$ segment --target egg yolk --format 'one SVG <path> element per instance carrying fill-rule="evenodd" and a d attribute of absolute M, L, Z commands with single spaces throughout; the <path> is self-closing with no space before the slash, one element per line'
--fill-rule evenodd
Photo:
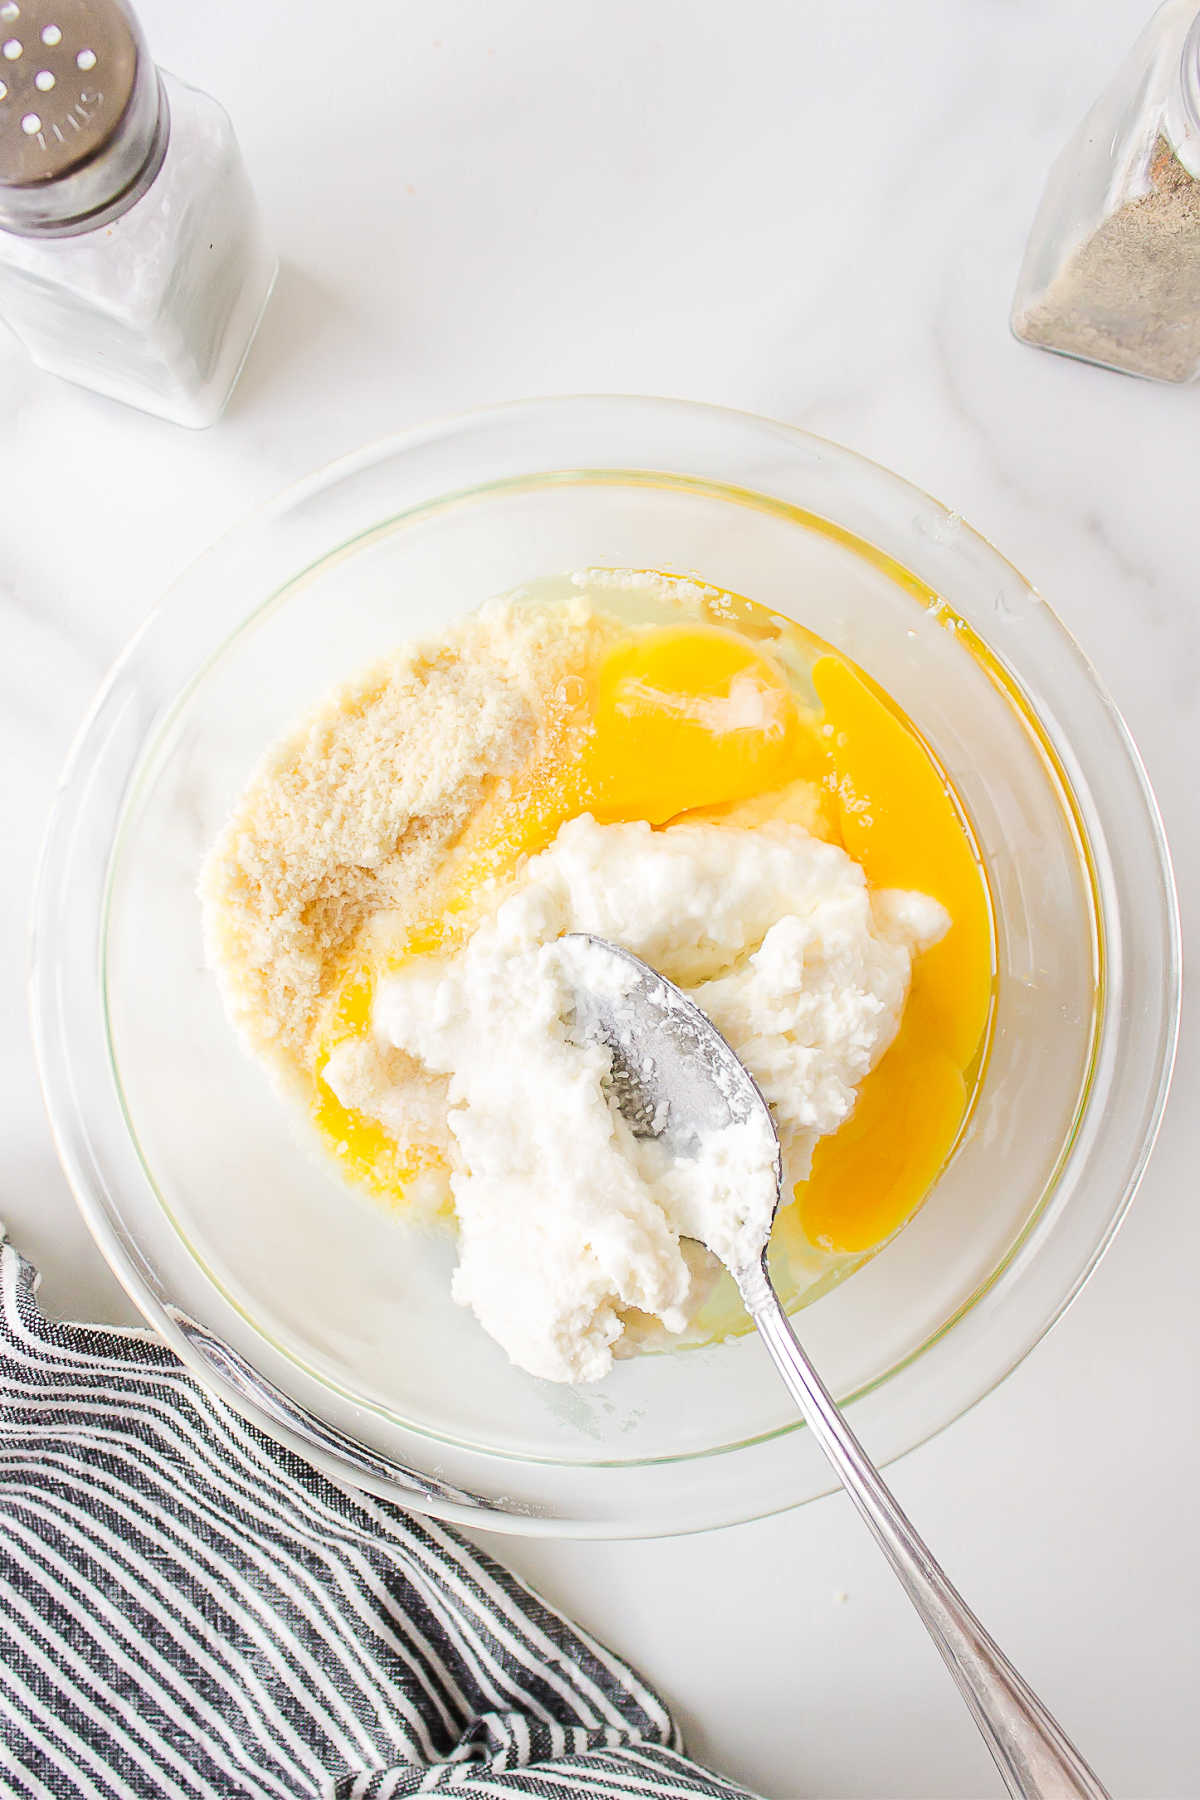
<path fill-rule="evenodd" d="M 602 823 L 644 819 L 659 826 L 685 810 L 730 804 L 779 787 L 803 773 L 818 775 L 819 744 L 810 726 L 803 727 L 794 694 L 780 668 L 736 634 L 715 626 L 651 628 L 609 651 L 598 672 L 594 702 L 594 729 L 583 761 L 589 808 Z"/>
<path fill-rule="evenodd" d="M 841 1130 L 817 1145 L 810 1177 L 796 1188 L 796 1206 L 782 1210 L 776 1229 L 837 1255 L 864 1253 L 892 1234 L 919 1205 L 954 1144 L 968 1100 L 967 1075 L 986 1029 L 992 986 L 990 916 L 982 875 L 952 792 L 912 728 L 858 672 L 835 654 L 819 655 L 810 672 L 820 710 L 803 708 L 783 667 L 762 648 L 719 624 L 691 623 L 634 629 L 579 680 L 578 702 L 548 724 L 535 758 L 519 783 L 496 786 L 452 852 L 438 909 L 393 952 L 406 957 L 436 949 L 462 933 L 474 915 L 480 891 L 551 842 L 562 824 L 586 810 L 605 823 L 645 820 L 658 827 L 687 816 L 717 817 L 738 825 L 790 818 L 848 850 L 874 886 L 916 889 L 942 901 L 954 921 L 943 941 L 919 957 L 900 1032 L 882 1061 L 861 1086 L 855 1111 Z M 318 1077 L 314 1115 L 347 1167 L 380 1193 L 398 1197 L 435 1155 L 401 1151 L 378 1124 L 344 1108 Z M 315 1058 L 318 1068 L 335 1045 L 368 1029 L 374 978 L 369 960 L 348 971 L 325 1019 Z"/>
<path fill-rule="evenodd" d="M 917 958 L 900 1032 L 880 1063 L 860 1086 L 854 1113 L 838 1132 L 817 1144 L 809 1180 L 797 1186 L 795 1209 L 779 1216 L 782 1228 L 800 1228 L 809 1242 L 833 1252 L 854 1253 L 874 1248 L 908 1219 L 936 1178 L 957 1137 L 968 1099 L 966 1075 L 981 1046 L 991 1006 L 993 965 L 989 906 L 981 871 L 950 788 L 913 730 L 865 679 L 839 657 L 819 657 L 812 672 L 825 728 L 827 789 L 834 796 L 840 840 L 849 855 L 859 862 L 873 887 L 916 889 L 942 902 L 953 921 L 944 938 Z"/>

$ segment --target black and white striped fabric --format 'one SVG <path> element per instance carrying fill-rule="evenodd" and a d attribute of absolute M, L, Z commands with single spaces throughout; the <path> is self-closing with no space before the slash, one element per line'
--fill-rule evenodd
<path fill-rule="evenodd" d="M 535 1597 L 516 1578 L 442 1527 L 365 1496 L 350 1496 L 208 1395 L 154 1335 L 51 1323 L 38 1309 L 31 1267 L 4 1245 L 0 1262 L 0 1794 L 126 1800 L 131 1796 L 372 1799 L 427 1793 L 599 1800 L 745 1800 L 744 1791 L 688 1761 L 664 1703 L 627 1665 Z"/>

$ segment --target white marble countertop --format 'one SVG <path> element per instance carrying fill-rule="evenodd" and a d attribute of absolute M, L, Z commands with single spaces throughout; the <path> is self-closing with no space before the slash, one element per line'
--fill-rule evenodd
<path fill-rule="evenodd" d="M 363 442 L 430 416 L 529 393 L 619 390 L 684 395 L 772 414 L 848 443 L 934 492 L 994 539 L 1054 604 L 1090 653 L 1139 739 L 1168 820 L 1192 942 L 1200 883 L 1194 742 L 1200 726 L 1197 466 L 1200 392 L 1155 388 L 1020 348 L 1006 333 L 1007 300 L 1046 166 L 1142 23 L 1146 0 L 1025 0 L 1021 3 L 745 0 L 735 7 L 671 0 L 377 0 L 214 0 L 202 9 L 146 0 L 139 7 L 159 61 L 227 101 L 285 264 L 265 329 L 225 421 L 191 435 L 40 376 L 0 333 L 0 746 L 5 774 L 0 939 L 5 1124 L 1 1213 L 15 1241 L 41 1264 L 49 1308 L 77 1316 L 132 1317 L 79 1222 L 55 1159 L 32 1068 L 23 997 L 25 917 L 39 834 L 69 738 L 106 666 L 173 576 L 227 525 L 289 481 Z M 1151 1172 L 1112 1252 L 1070 1314 L 999 1392 L 893 1472 L 897 1490 L 967 1595 L 1119 1795 L 1181 1800 L 1200 1791 L 1194 1719 L 1200 1643 L 1196 1509 L 1200 1123 L 1190 1101 L 1199 1071 L 1191 1000 L 1176 1094 Z M 645 1668 L 680 1710 L 694 1750 L 771 1796 L 984 1796 L 998 1783 L 937 1657 L 844 1500 L 830 1499 L 776 1520 L 688 1541 L 595 1546 L 490 1541 L 522 1571 Z"/>

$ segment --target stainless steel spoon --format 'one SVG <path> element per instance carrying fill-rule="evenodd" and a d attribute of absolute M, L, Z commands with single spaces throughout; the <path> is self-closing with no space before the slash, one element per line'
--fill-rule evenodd
<path fill-rule="evenodd" d="M 1109 1800 L 1105 1790 L 1042 1704 L 962 1600 L 894 1498 L 799 1344 L 772 1284 L 767 1264 L 769 1222 L 753 1255 L 730 1269 L 749 1313 L 794 1401 L 916 1608 L 962 1693 L 1011 1794 L 1021 1800 Z M 657 1138 L 672 1155 L 695 1156 L 700 1135 L 770 1112 L 753 1078 L 709 1020 L 681 991 L 634 955 L 600 938 L 572 933 L 581 944 L 574 1033 L 582 1040 L 602 1042 L 612 1053 L 611 1096 L 637 1136 Z M 777 1154 L 775 1200 L 778 1208 L 781 1170 Z"/>

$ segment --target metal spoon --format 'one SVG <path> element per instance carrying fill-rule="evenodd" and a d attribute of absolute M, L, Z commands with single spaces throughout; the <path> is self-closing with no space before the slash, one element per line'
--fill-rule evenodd
<path fill-rule="evenodd" d="M 1106 1792 L 1049 1713 L 965 1604 L 901 1509 L 800 1346 L 772 1284 L 766 1260 L 769 1222 L 753 1255 L 729 1268 L 749 1313 L 794 1401 L 905 1589 L 953 1676 L 997 1764 L 1009 1793 L 1021 1800 L 1109 1800 Z M 711 1022 L 683 993 L 634 955 L 600 938 L 571 934 L 580 945 L 574 1031 L 584 1041 L 601 1041 L 612 1053 L 611 1096 L 637 1136 L 657 1138 L 671 1155 L 696 1156 L 699 1136 L 770 1112 L 753 1078 Z M 781 1166 L 777 1155 L 775 1201 L 778 1208 Z"/>

